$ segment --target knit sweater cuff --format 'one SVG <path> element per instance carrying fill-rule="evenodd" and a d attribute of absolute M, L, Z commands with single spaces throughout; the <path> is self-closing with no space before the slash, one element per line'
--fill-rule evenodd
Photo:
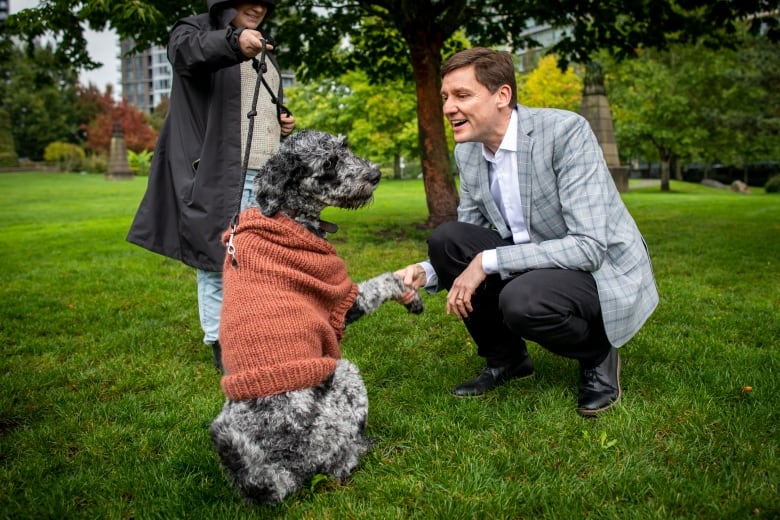
<path fill-rule="evenodd" d="M 236 401 L 268 396 L 319 385 L 335 372 L 337 360 L 329 357 L 298 360 L 292 362 L 269 366 L 261 366 L 224 376 L 221 381 L 222 390 L 228 399 Z"/>

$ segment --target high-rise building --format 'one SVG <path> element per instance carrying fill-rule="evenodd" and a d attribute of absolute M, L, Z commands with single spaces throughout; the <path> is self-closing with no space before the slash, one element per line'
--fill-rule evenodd
<path fill-rule="evenodd" d="M 520 72 L 525 73 L 529 72 L 536 68 L 540 59 L 548 49 L 559 41 L 570 32 L 570 28 L 557 28 L 547 24 L 537 24 L 531 20 L 526 30 L 520 36 L 533 38 L 539 45 L 538 47 L 526 47 L 515 52 L 518 57 L 518 68 Z"/>
<path fill-rule="evenodd" d="M 0 0 L 0 27 L 2 27 L 7 19 L 9 14 L 9 2 L 6 0 Z"/>
<path fill-rule="evenodd" d="M 120 42 L 120 59 L 122 98 L 143 112 L 151 113 L 170 92 L 172 77 L 171 67 L 167 59 L 166 49 L 159 46 L 152 47 L 135 54 L 127 55 L 134 45 L 134 41 L 125 39 Z"/>

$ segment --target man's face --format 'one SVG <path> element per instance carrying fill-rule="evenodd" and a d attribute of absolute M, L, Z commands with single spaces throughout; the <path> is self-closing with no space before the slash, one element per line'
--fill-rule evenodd
<path fill-rule="evenodd" d="M 256 1 L 238 1 L 235 8 L 238 13 L 231 23 L 236 27 L 243 27 L 255 30 L 263 20 L 266 15 L 268 10 L 266 6 Z"/>
<path fill-rule="evenodd" d="M 444 114 L 451 124 L 455 141 L 459 143 L 466 142 L 480 142 L 488 146 L 491 150 L 495 150 L 500 144 L 506 129 L 508 111 L 502 109 L 508 107 L 508 97 L 507 92 L 512 92 L 509 87 L 499 89 L 496 93 L 492 93 L 475 79 L 474 66 L 468 66 L 453 70 L 445 75 L 442 82 L 441 94 L 444 104 L 443 108 Z"/>

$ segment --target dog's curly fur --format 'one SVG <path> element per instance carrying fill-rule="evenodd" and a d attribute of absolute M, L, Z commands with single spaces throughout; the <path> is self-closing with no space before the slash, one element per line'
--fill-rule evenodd
<path fill-rule="evenodd" d="M 298 491 L 316 474 L 324 474 L 344 482 L 357 466 L 360 458 L 370 449 L 371 443 L 363 434 L 367 419 L 368 401 L 366 389 L 357 367 L 345 359 L 339 359 L 334 374 L 317 386 L 273 395 L 238 401 L 227 399 L 221 412 L 211 425 L 211 438 L 230 479 L 243 497 L 251 503 L 273 504 Z M 268 217 L 283 212 L 320 237 L 325 238 L 330 225 L 319 220 L 320 212 L 327 206 L 356 209 L 370 202 L 380 177 L 378 169 L 370 162 L 354 155 L 348 148 L 345 138 L 315 131 L 303 131 L 290 136 L 259 172 L 255 180 L 253 205 Z M 397 275 L 385 273 L 358 284 L 358 295 L 344 319 L 347 324 L 376 309 L 384 302 L 395 299 L 409 289 Z M 415 314 L 423 311 L 419 293 L 407 308 Z"/>

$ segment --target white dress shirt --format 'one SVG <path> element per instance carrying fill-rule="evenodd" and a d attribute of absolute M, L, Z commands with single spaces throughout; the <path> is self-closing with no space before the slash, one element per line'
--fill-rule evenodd
<path fill-rule="evenodd" d="M 482 144 L 483 156 L 488 163 L 490 190 L 493 197 L 505 222 L 511 231 L 513 242 L 517 244 L 530 242 L 530 236 L 524 219 L 518 180 L 517 159 L 517 112 L 515 108 L 512 112 L 508 127 L 501 144 L 494 155 Z M 496 249 L 482 251 L 482 267 L 486 274 L 493 274 L 498 272 Z M 438 277 L 429 261 L 419 262 L 426 273 L 426 289 L 434 289 L 438 283 Z"/>
<path fill-rule="evenodd" d="M 517 244 L 530 242 L 530 237 L 524 220 L 518 180 L 517 159 L 517 112 L 513 109 L 510 122 L 501 144 L 495 154 L 491 153 L 483 144 L 482 149 L 483 155 L 488 164 L 490 188 L 491 193 L 505 222 L 511 231 L 513 242 Z M 482 266 L 487 275 L 498 272 L 496 249 L 483 251 Z"/>

